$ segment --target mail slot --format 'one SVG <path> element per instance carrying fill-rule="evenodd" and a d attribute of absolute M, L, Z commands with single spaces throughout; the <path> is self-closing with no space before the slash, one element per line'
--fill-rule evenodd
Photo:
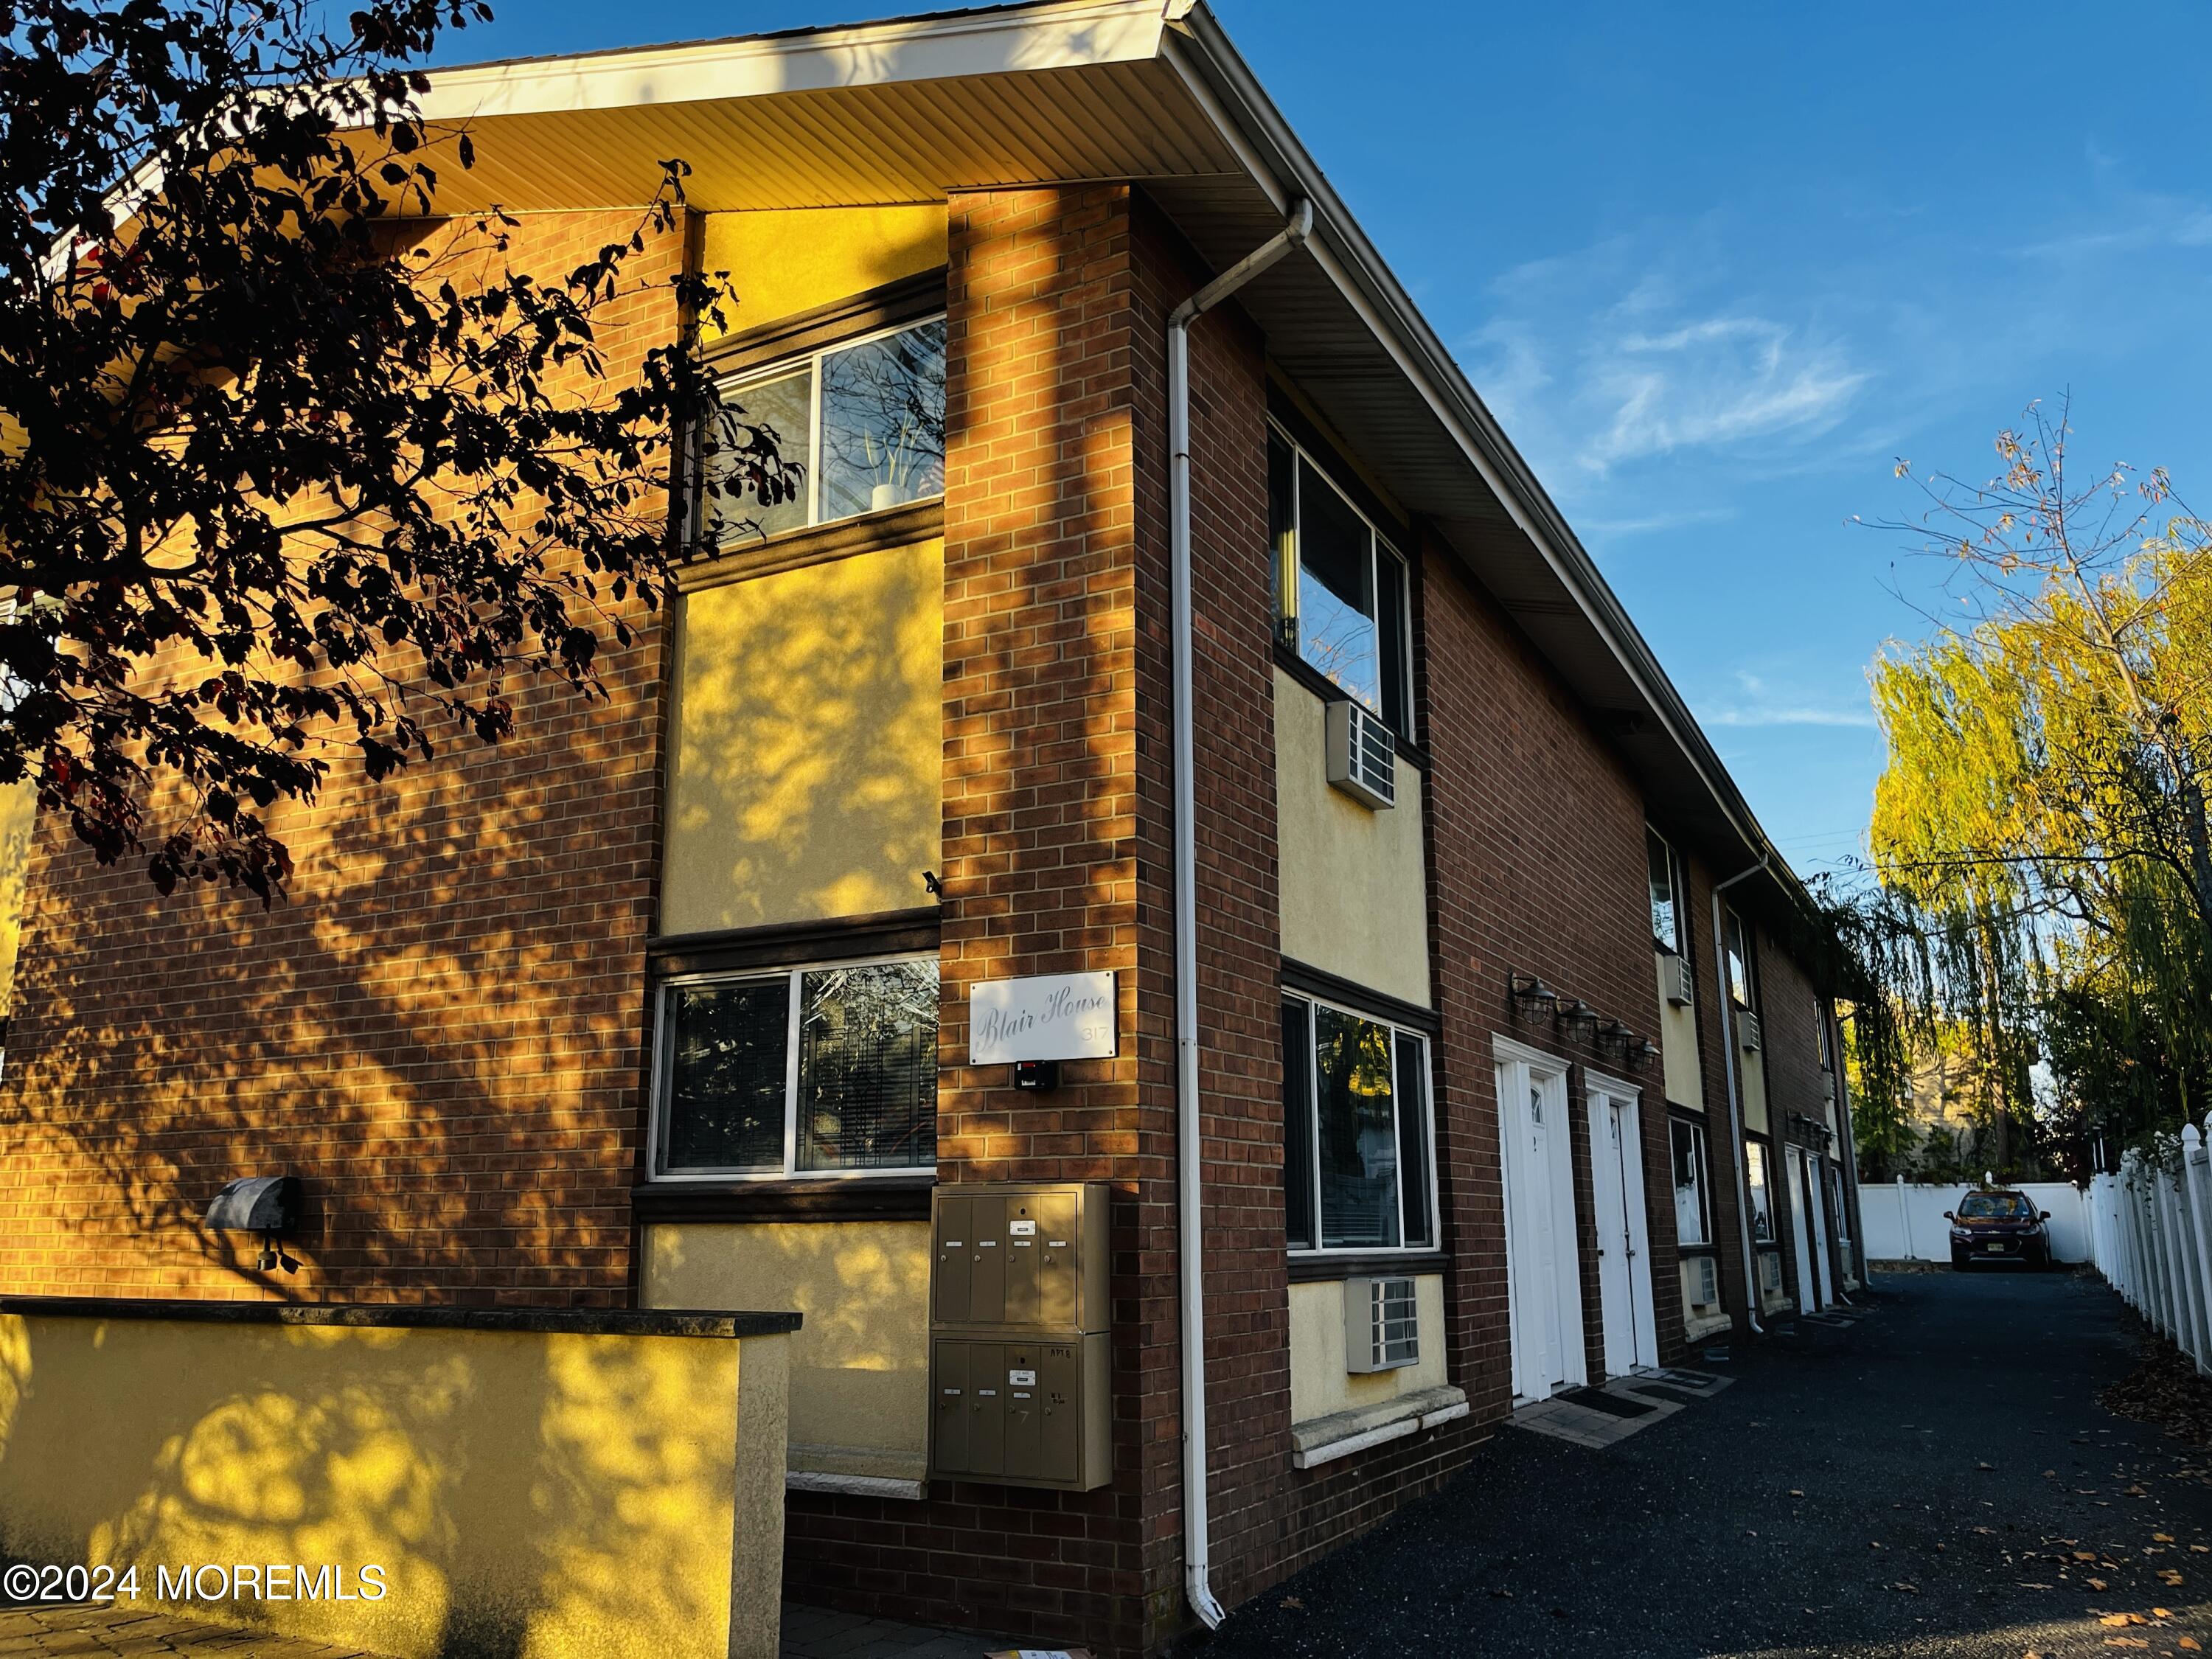
<path fill-rule="evenodd" d="M 1108 1335 L 1097 1333 L 1061 1339 L 994 1339 L 939 1336 L 933 1340 L 931 1389 L 933 1403 L 931 1468 L 935 1476 L 1067 1490 L 1087 1490 L 1105 1484 L 1110 1475 Z"/>
<path fill-rule="evenodd" d="M 965 1184 L 936 1188 L 933 1201 L 933 1327 L 938 1330 L 1091 1332 L 1108 1329 L 1109 1187 L 1101 1182 L 1058 1185 Z"/>

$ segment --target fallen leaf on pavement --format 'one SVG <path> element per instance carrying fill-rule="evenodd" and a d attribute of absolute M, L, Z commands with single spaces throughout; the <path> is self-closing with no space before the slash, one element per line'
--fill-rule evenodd
<path fill-rule="evenodd" d="M 1996 1466 L 1987 1462 L 1978 1462 L 1976 1466 L 1978 1470 L 1987 1471 L 1995 1469 Z"/>
<path fill-rule="evenodd" d="M 2179 1638 L 2178 1645 L 2184 1650 L 2194 1651 L 2202 1651 L 2201 1644 L 2193 1638 L 2185 1635 Z"/>
<path fill-rule="evenodd" d="M 1296 1596 L 1285 1596 L 1280 1605 L 1288 1609 L 1304 1610 L 1304 1606 L 1303 1601 Z"/>
<path fill-rule="evenodd" d="M 2147 1649 L 2151 1645 L 2147 1638 L 2124 1637 L 2106 1638 L 2105 1645 L 2129 1649 Z"/>
<path fill-rule="evenodd" d="M 1917 1586 L 1905 1581 L 1899 1581 L 1887 1587 L 1895 1591 L 1917 1595 L 1920 1593 Z"/>
<path fill-rule="evenodd" d="M 2163 1543 L 2171 1543 L 2175 1541 L 2172 1535 L 2160 1532 L 2153 1534 L 2154 1541 Z"/>
<path fill-rule="evenodd" d="M 2153 1616 L 2160 1619 L 2172 1618 L 2173 1614 L 2170 1609 L 2160 1607 L 2154 1607 L 2152 1610 Z"/>
<path fill-rule="evenodd" d="M 1789 1495 L 1794 1498 L 1802 1498 L 1805 1494 L 1802 1489 L 1790 1489 Z"/>
<path fill-rule="evenodd" d="M 2159 1576 L 2161 1581 L 2170 1586 L 2179 1586 L 2184 1582 L 2182 1574 L 2177 1569 L 2165 1568 L 2159 1571 Z"/>
<path fill-rule="evenodd" d="M 2107 1582 L 2102 1578 L 2092 1577 L 2087 1581 L 2092 1589 L 2102 1592 L 2108 1588 Z"/>

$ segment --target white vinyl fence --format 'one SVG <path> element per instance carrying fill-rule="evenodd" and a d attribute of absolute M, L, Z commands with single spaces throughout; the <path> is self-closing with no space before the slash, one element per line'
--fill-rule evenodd
<path fill-rule="evenodd" d="M 2191 1357 L 2201 1373 L 2212 1374 L 2212 1170 L 2204 1142 L 2196 1125 L 2185 1125 L 2177 1143 L 2170 1141 L 2155 1161 L 2129 1152 L 2118 1176 L 2100 1175 L 2093 1181 L 2089 1200 L 2096 1261 L 2105 1277 L 2152 1325 Z"/>
<path fill-rule="evenodd" d="M 1863 1183 L 1859 1194 L 1866 1255 L 1871 1261 L 1950 1261 L 1948 1211 L 1955 1211 L 1962 1196 L 1975 1189 L 1971 1184 L 1910 1184 L 1900 1179 L 1893 1185 Z M 2039 1210 L 2049 1212 L 2048 1232 L 2055 1260 L 2068 1262 L 2100 1261 L 2093 1231 L 2091 1197 L 2069 1182 L 2029 1182 L 2008 1189 L 2023 1192 Z"/>

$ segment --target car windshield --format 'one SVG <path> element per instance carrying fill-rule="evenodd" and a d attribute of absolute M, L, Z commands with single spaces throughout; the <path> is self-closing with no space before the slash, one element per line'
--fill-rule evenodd
<path fill-rule="evenodd" d="M 2007 1193 L 1978 1193 L 1967 1194 L 1959 1204 L 1957 1213 L 1960 1218 L 2023 1218 L 2032 1214 L 2031 1206 L 2024 1195 Z"/>

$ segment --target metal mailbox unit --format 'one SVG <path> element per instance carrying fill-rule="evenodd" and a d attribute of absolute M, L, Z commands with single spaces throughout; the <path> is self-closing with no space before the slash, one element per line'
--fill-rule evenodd
<path fill-rule="evenodd" d="M 1110 1476 L 1107 1184 L 1074 1184 L 982 1183 L 938 1188 L 933 1198 L 932 1475 L 1079 1491 L 1104 1485 Z"/>

